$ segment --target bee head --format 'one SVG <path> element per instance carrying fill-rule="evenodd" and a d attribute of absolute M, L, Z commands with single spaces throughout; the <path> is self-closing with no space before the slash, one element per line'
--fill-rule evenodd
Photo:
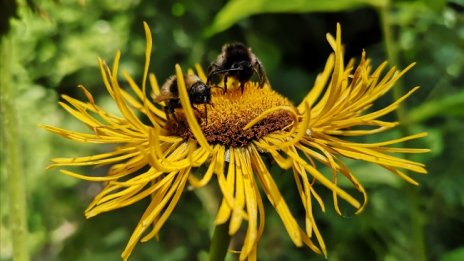
<path fill-rule="evenodd" d="M 209 103 L 211 102 L 211 89 L 206 84 L 201 81 L 197 81 L 190 87 L 189 92 L 189 97 L 191 101 L 192 104 L 196 104 Z"/>

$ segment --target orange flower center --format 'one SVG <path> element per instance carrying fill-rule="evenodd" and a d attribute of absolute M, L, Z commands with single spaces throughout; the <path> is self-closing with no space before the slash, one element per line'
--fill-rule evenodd
<path fill-rule="evenodd" d="M 195 110 L 196 117 L 207 140 L 211 144 L 221 143 L 226 146 L 238 147 L 245 146 L 250 142 L 258 139 L 270 133 L 288 128 L 293 125 L 294 119 L 290 112 L 284 110 L 272 112 L 248 129 L 244 130 L 244 128 L 247 124 L 267 110 L 279 106 L 288 106 L 293 108 L 292 103 L 286 98 L 282 96 L 268 87 L 259 88 L 253 83 L 247 83 L 242 94 L 240 88 L 229 89 L 225 94 L 222 89 L 212 89 L 212 104 L 207 106 L 207 114 L 203 104 L 195 105 Z M 177 120 L 171 119 L 166 126 L 170 132 L 187 140 L 191 140 L 195 139 L 181 110 L 175 111 Z"/>

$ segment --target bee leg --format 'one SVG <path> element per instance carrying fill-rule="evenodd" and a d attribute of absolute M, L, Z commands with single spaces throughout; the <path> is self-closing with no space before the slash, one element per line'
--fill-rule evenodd
<path fill-rule="evenodd" d="M 266 74 L 262 65 L 260 61 L 257 61 L 257 63 L 255 67 L 253 67 L 253 69 L 258 76 L 259 80 L 259 88 L 262 88 L 266 83 L 267 85 L 268 81 Z"/>
<path fill-rule="evenodd" d="M 212 76 L 211 74 L 208 74 L 206 84 L 207 85 L 209 86 L 211 84 L 211 80 Z"/>
<path fill-rule="evenodd" d="M 196 120 L 197 118 L 198 120 L 197 115 L 200 114 L 200 119 L 201 117 L 201 111 L 196 107 L 192 105 L 192 107 L 197 114 L 195 116 Z M 201 125 L 200 121 L 199 124 Z"/>
<path fill-rule="evenodd" d="M 207 107 L 207 103 L 205 100 L 204 103 L 205 115 L 206 125 L 208 125 L 208 118 Z"/>
<path fill-rule="evenodd" d="M 228 92 L 227 91 L 227 84 L 228 76 L 228 72 L 227 72 L 225 73 L 224 74 L 224 80 L 223 78 L 224 84 L 224 93 Z"/>
<path fill-rule="evenodd" d="M 164 111 L 166 115 L 166 120 L 169 121 L 170 119 L 170 115 L 171 113 L 168 105 L 164 106 Z"/>
<path fill-rule="evenodd" d="M 171 111 L 173 112 L 171 113 L 173 117 L 177 124 L 178 123 L 179 123 L 177 116 L 175 115 L 175 111 Z"/>
<path fill-rule="evenodd" d="M 168 122 L 171 118 L 171 114 L 172 116 L 177 123 L 178 123 L 178 120 L 175 114 L 175 111 L 173 106 L 169 101 L 164 108 L 164 109 L 166 116 Z"/>
<path fill-rule="evenodd" d="M 240 82 L 241 95 L 242 93 L 243 95 L 244 90 L 244 86 L 245 88 L 244 83 L 245 82 Z"/>

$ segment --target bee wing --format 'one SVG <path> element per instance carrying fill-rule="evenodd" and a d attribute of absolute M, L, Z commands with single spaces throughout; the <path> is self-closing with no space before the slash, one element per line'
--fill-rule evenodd
<path fill-rule="evenodd" d="M 177 97 L 171 93 L 160 93 L 160 94 L 154 97 L 154 101 L 157 102 L 161 102 L 171 99 L 175 99 L 179 97 Z"/>
<path fill-rule="evenodd" d="M 253 70 L 257 73 L 259 80 L 259 86 L 262 87 L 264 86 L 262 85 L 269 83 L 266 73 L 263 66 L 261 62 L 258 58 L 255 58 L 255 66 L 253 66 Z"/>
<path fill-rule="evenodd" d="M 193 74 L 189 74 L 185 76 L 184 77 L 185 82 L 187 89 L 188 90 L 189 90 L 191 86 L 198 82 L 202 82 L 200 78 L 197 75 Z"/>
<path fill-rule="evenodd" d="M 178 98 L 177 95 L 177 87 L 176 78 L 173 74 L 173 76 L 169 77 L 162 86 L 160 90 L 160 94 L 152 98 L 157 102 L 160 102 L 165 101 L 169 99 L 173 99 Z"/>
<path fill-rule="evenodd" d="M 209 84 L 211 83 L 213 78 L 217 73 L 219 69 L 218 70 L 219 66 L 215 63 L 213 63 L 208 67 L 207 72 L 207 84 Z"/>

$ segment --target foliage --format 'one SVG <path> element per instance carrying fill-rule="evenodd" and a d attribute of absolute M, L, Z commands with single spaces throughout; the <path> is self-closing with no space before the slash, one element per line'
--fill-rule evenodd
<path fill-rule="evenodd" d="M 17 132 L 22 148 L 22 161 L 26 182 L 28 206 L 29 247 L 34 260 L 117 260 L 144 207 L 145 202 L 85 221 L 82 212 L 99 187 L 60 175 L 56 170 L 45 171 L 49 158 L 104 151 L 108 148 L 76 144 L 52 136 L 36 127 L 40 122 L 77 130 L 82 129 L 57 106 L 60 93 L 83 97 L 76 85 L 83 84 L 95 93 L 99 103 L 111 108 L 102 86 L 96 60 L 99 56 L 110 62 L 117 49 L 122 50 L 122 67 L 138 79 L 142 77 L 144 42 L 142 21 L 147 21 L 153 29 L 154 46 L 152 71 L 156 72 L 160 81 L 173 74 L 174 64 L 179 63 L 186 67 L 198 62 L 205 67 L 214 59 L 224 42 L 241 41 L 248 43 L 264 63 L 273 87 L 292 99 L 296 103 L 300 101 L 322 67 L 330 51 L 325 39 L 325 32 L 334 33 L 336 22 L 341 22 L 348 57 L 358 57 L 364 48 L 376 65 L 388 56 L 385 50 L 379 10 L 386 10 L 391 19 L 398 56 L 398 66 L 403 67 L 413 62 L 418 62 L 403 80 L 404 91 L 420 84 L 421 90 L 406 101 L 406 131 L 414 133 L 425 130 L 430 135 L 415 146 L 432 148 L 432 152 L 415 159 L 427 164 L 429 175 L 417 177 L 421 187 L 413 187 L 369 165 L 349 162 L 367 188 L 371 200 L 361 215 L 353 216 L 353 210 L 346 206 L 346 217 L 339 217 L 329 206 L 326 214 L 315 208 L 318 221 L 328 244 L 329 260 L 386 260 L 463 260 L 464 206 L 464 176 L 462 172 L 464 131 L 464 21 L 462 1 L 426 0 L 405 1 L 343 0 L 326 1 L 232 0 L 228 2 L 204 0 L 196 1 L 69 1 L 41 0 L 33 11 L 23 5 L 18 5 L 18 18 L 12 21 L 11 34 L 14 40 L 13 60 L 11 67 L 17 96 L 15 100 L 20 127 Z M 206 191 L 187 192 L 162 231 L 159 242 L 151 241 L 137 247 L 131 260 L 171 260 L 206 259 L 217 200 L 210 198 L 216 194 L 213 187 Z M 294 247 L 274 212 L 268 209 L 265 235 L 258 252 L 261 260 L 324 260 L 308 250 Z M 8 173 L 1 164 L 0 260 L 11 260 L 11 246 L 5 183 Z M 283 177 L 280 185 L 289 203 L 298 196 L 292 182 L 286 182 L 288 174 L 276 171 L 272 174 Z M 383 140 L 388 136 L 378 135 L 368 139 Z M 392 97 L 382 97 L 381 103 L 388 104 Z M 104 169 L 94 169 L 95 176 L 104 173 Z M 324 197 L 328 203 L 331 197 L 328 191 Z M 397 136 L 395 131 L 383 135 Z"/>

